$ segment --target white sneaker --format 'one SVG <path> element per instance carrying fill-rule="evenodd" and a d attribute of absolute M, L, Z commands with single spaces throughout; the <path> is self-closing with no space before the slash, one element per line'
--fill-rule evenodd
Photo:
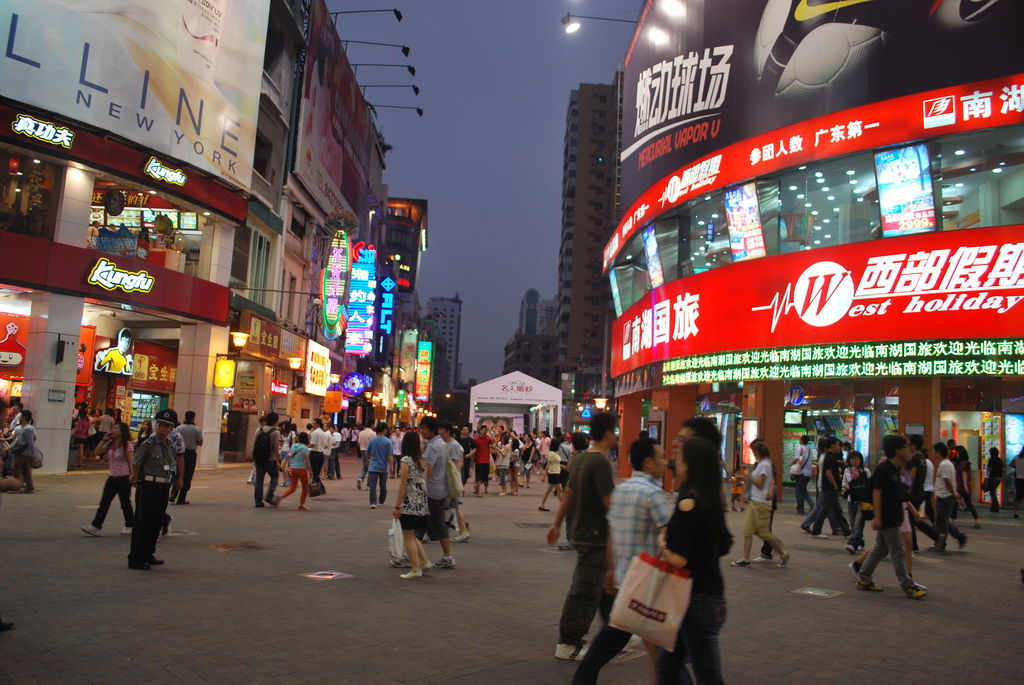
<path fill-rule="evenodd" d="M 452 541 L 456 543 L 468 543 L 470 539 L 470 535 L 468 532 L 464 532 L 457 535 L 452 538 Z"/>
<path fill-rule="evenodd" d="M 378 507 L 378 505 L 376 504 L 371 504 L 370 507 L 372 509 L 377 509 Z"/>
<path fill-rule="evenodd" d="M 426 561 L 421 567 L 422 572 L 427 572 L 434 568 L 434 563 L 429 561 Z"/>
<path fill-rule="evenodd" d="M 99 536 L 101 531 L 97 528 L 90 524 L 81 526 L 81 530 L 87 534 L 93 536 Z"/>
<path fill-rule="evenodd" d="M 434 567 L 448 569 L 452 569 L 456 568 L 456 564 L 453 558 L 449 557 L 442 557 L 438 562 L 434 562 L 433 565 Z"/>
<path fill-rule="evenodd" d="M 820 533 L 816 535 L 812 535 L 812 538 L 817 539 L 829 539 L 830 536 L 828 534 Z"/>
<path fill-rule="evenodd" d="M 132 533 L 132 527 L 125 527 L 120 531 L 120 535 L 131 535 Z"/>
<path fill-rule="evenodd" d="M 400 578 L 405 579 L 413 579 L 422 578 L 423 574 L 421 570 L 416 569 L 412 569 L 406 573 L 400 574 Z"/>
<path fill-rule="evenodd" d="M 773 558 L 762 556 L 764 555 L 760 555 L 752 559 L 752 563 L 769 563 L 773 561 Z"/>
<path fill-rule="evenodd" d="M 556 659 L 565 660 L 581 660 L 587 654 L 587 648 L 584 646 L 578 646 L 562 643 L 558 643 L 554 655 Z"/>

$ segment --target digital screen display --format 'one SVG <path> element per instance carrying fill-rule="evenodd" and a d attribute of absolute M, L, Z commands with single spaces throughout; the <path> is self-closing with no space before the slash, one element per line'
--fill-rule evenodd
<path fill-rule="evenodd" d="M 875 161 L 883 237 L 893 237 L 933 231 L 937 228 L 936 213 L 928 151 L 924 143 L 875 153 Z"/>
<path fill-rule="evenodd" d="M 654 224 L 645 229 L 642 234 L 643 242 L 647 259 L 648 273 L 650 278 L 651 288 L 657 288 L 664 284 L 664 279 L 661 261 L 659 256 Z"/>
<path fill-rule="evenodd" d="M 867 459 L 870 453 L 869 447 L 870 443 L 871 412 L 865 411 L 859 411 L 855 413 L 853 441 L 854 450 L 860 452 Z"/>
<path fill-rule="evenodd" d="M 790 425 L 799 426 L 803 425 L 802 412 L 796 411 L 784 411 L 784 425 Z"/>
<path fill-rule="evenodd" d="M 815 418 L 814 423 L 816 432 L 820 434 L 826 434 L 829 430 L 828 425 L 825 420 L 820 418 Z"/>
<path fill-rule="evenodd" d="M 609 277 L 614 307 L 616 313 L 616 317 L 622 316 L 622 307 L 617 274 L 616 269 L 609 270 Z"/>
<path fill-rule="evenodd" d="M 749 183 L 725 191 L 724 200 L 728 224 L 732 257 L 734 262 L 765 256 L 766 252 L 755 183 Z"/>
<path fill-rule="evenodd" d="M 898 427 L 895 420 L 891 416 L 887 415 L 883 415 L 882 418 L 883 424 L 883 428 L 886 433 L 898 433 Z"/>

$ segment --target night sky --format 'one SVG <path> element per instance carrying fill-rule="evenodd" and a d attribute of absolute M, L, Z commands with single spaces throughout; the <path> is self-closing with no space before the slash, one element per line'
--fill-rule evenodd
<path fill-rule="evenodd" d="M 404 16 L 400 24 L 390 13 L 339 16 L 340 38 L 410 45 L 412 51 L 406 60 L 398 49 L 348 44 L 350 62 L 410 63 L 418 70 L 413 78 L 404 69 L 360 67 L 356 75 L 361 84 L 417 84 L 422 92 L 417 98 L 410 89 L 370 88 L 365 92 L 370 103 L 417 106 L 425 110 L 422 120 L 412 111 L 379 109 L 378 127 L 393 149 L 387 154 L 384 178 L 391 196 L 425 198 L 429 201 L 429 248 L 423 258 L 419 289 L 420 299 L 458 294 L 463 299 L 461 378 L 482 381 L 501 374 L 504 344 L 516 329 L 520 299 L 528 288 L 536 288 L 545 299 L 555 295 L 561 214 L 562 153 L 566 110 L 570 91 L 581 83 L 610 83 L 632 35 L 630 24 L 584 20 L 578 33 L 565 35 L 560 20 L 567 12 L 635 20 L 642 3 L 637 0 L 419 0 L 395 4 Z M 327 0 L 331 10 L 390 6 L 349 0 Z"/>

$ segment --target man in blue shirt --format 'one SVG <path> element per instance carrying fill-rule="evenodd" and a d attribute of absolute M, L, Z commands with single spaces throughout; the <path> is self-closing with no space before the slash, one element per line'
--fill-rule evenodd
<path fill-rule="evenodd" d="M 456 565 L 451 552 L 451 543 L 444 519 L 444 508 L 449 495 L 447 487 L 446 472 L 450 452 L 444 440 L 439 434 L 439 423 L 436 418 L 426 417 L 419 423 L 419 432 L 426 444 L 424 459 L 428 466 L 430 474 L 427 483 L 427 491 L 429 514 L 426 531 L 430 539 L 440 541 L 443 551 L 443 557 L 433 565 L 440 568 L 454 569 Z"/>
<path fill-rule="evenodd" d="M 392 459 L 392 442 L 386 435 L 388 429 L 384 422 L 379 422 L 376 426 L 375 431 L 376 435 L 368 441 L 366 450 L 368 461 L 368 484 L 370 504 L 372 510 L 385 503 L 387 491 L 386 487 L 387 477 Z M 377 489 L 379 483 L 379 499 Z"/>

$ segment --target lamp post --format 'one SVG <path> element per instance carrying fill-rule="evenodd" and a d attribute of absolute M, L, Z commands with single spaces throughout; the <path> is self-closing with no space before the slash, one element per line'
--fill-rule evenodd
<path fill-rule="evenodd" d="M 388 105 L 374 104 L 370 103 L 371 108 L 390 108 L 397 109 L 414 110 L 420 118 L 423 116 L 423 109 L 418 107 L 404 106 Z"/>
<path fill-rule="evenodd" d="M 342 39 L 343 44 L 346 48 L 349 43 L 380 46 L 393 47 L 399 48 L 404 56 L 408 56 L 410 52 L 410 47 L 405 45 L 386 43 L 381 42 L 363 41 L 348 39 Z"/>
<path fill-rule="evenodd" d="M 622 23 L 635 24 L 635 21 L 631 20 L 592 16 L 582 15 L 575 15 L 567 13 L 561 20 L 565 33 L 570 34 L 577 32 L 581 26 L 578 20 L 581 19 Z"/>

